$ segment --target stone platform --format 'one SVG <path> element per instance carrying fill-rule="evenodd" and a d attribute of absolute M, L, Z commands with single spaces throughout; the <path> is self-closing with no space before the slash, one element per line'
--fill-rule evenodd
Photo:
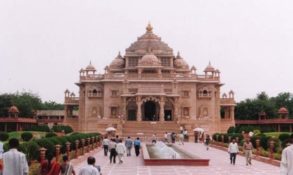
<path fill-rule="evenodd" d="M 240 156 L 237 156 L 236 165 L 230 165 L 229 155 L 227 152 L 213 148 L 211 148 L 207 151 L 204 145 L 200 143 L 186 143 L 183 145 L 178 145 L 183 149 L 191 154 L 195 154 L 201 157 L 205 157 L 210 159 L 210 166 L 145 166 L 143 161 L 142 154 L 138 157 L 134 156 L 128 157 L 124 157 L 124 164 L 109 164 L 109 157 L 104 157 L 103 151 L 99 149 L 89 153 L 85 156 L 73 161 L 74 166 L 77 174 L 80 168 L 86 164 L 86 157 L 90 155 L 94 156 L 96 159 L 96 164 L 101 166 L 103 175 L 184 175 L 240 175 L 276 175 L 280 174 L 279 167 L 256 161 L 252 161 L 252 166 L 246 166 L 244 157 Z"/>

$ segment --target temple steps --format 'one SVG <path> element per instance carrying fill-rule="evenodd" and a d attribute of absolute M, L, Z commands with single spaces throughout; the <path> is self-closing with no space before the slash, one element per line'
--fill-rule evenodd
<path fill-rule="evenodd" d="M 179 133 L 180 129 L 180 127 L 176 122 L 172 121 L 159 122 L 158 120 L 157 122 L 143 121 L 139 122 L 135 121 L 128 121 L 124 123 L 122 128 L 122 137 L 128 137 L 126 136 L 136 137 L 151 138 L 153 134 L 157 134 L 155 135 L 159 138 L 163 138 L 165 132 L 172 132 Z"/>

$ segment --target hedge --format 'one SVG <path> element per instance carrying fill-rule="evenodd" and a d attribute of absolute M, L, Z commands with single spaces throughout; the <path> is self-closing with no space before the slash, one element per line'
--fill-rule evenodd
<path fill-rule="evenodd" d="M 53 132 L 50 132 L 45 135 L 46 138 L 53 137 L 57 136 L 57 134 Z"/>
<path fill-rule="evenodd" d="M 33 134 L 30 132 L 23 132 L 21 135 L 22 140 L 27 141 L 31 140 L 33 138 Z"/>
<path fill-rule="evenodd" d="M 0 132 L 0 141 L 4 141 L 3 142 L 7 140 L 9 138 L 9 134 L 5 132 Z"/>
<path fill-rule="evenodd" d="M 63 132 L 64 130 L 65 134 L 67 134 L 73 132 L 73 130 L 70 126 L 66 125 L 55 125 L 52 127 L 52 131 L 57 132 Z"/>
<path fill-rule="evenodd" d="M 50 132 L 50 128 L 46 125 L 34 125 L 24 128 L 24 131 L 37 131 L 46 132 Z"/>

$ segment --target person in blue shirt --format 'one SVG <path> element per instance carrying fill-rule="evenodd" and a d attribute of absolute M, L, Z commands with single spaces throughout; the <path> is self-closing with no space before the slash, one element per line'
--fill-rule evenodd
<path fill-rule="evenodd" d="M 140 152 L 140 148 L 141 142 L 139 138 L 136 138 L 135 142 L 134 140 L 134 145 L 136 156 L 139 156 Z"/>

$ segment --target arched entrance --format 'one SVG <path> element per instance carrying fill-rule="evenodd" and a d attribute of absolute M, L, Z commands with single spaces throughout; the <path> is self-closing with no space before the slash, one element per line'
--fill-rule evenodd
<path fill-rule="evenodd" d="M 146 121 L 158 121 L 159 119 L 159 104 L 157 102 L 153 101 L 147 101 L 142 104 L 142 110 L 143 120 Z"/>

